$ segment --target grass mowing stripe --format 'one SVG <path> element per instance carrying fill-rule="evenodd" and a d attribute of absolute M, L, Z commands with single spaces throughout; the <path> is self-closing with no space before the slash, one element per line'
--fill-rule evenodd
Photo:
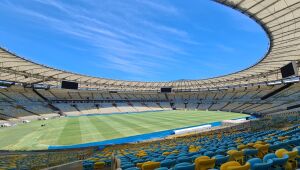
<path fill-rule="evenodd" d="M 100 132 L 99 134 L 98 131 L 96 127 L 91 123 L 89 118 L 86 116 L 85 116 L 80 119 L 79 119 L 81 131 L 81 136 L 83 144 L 84 143 L 88 142 L 93 141 L 99 140 L 99 138 L 103 138 Z"/>
<path fill-rule="evenodd" d="M 81 135 L 81 131 L 79 121 L 79 117 L 72 117 L 71 119 L 70 117 L 64 128 L 59 138 L 58 143 L 59 145 L 63 145 L 74 144 L 80 143 L 82 142 Z"/>
<path fill-rule="evenodd" d="M 157 115 L 154 123 L 155 124 L 159 125 L 157 127 L 161 129 L 161 127 L 165 127 L 164 131 L 166 129 L 174 129 L 172 128 L 181 124 L 186 124 L 190 122 L 190 120 L 177 119 L 171 118 L 169 117 L 171 116 L 163 116 L 159 115 L 158 117 Z M 162 126 L 160 125 L 164 124 L 167 126 Z"/>
<path fill-rule="evenodd" d="M 28 149 L 33 148 L 31 147 L 35 146 L 39 144 L 39 138 L 43 136 L 46 133 L 43 133 L 42 128 L 44 127 L 41 127 L 37 128 L 33 131 L 31 133 L 27 133 L 29 134 L 22 136 L 24 137 L 12 146 L 14 150 L 15 149 L 22 149 L 20 148 Z"/>
<path fill-rule="evenodd" d="M 166 122 L 161 122 L 157 120 L 161 120 L 162 119 L 157 119 L 157 117 L 150 117 L 134 116 L 130 116 L 130 119 L 135 121 L 136 122 L 143 122 L 143 125 L 148 125 L 155 126 L 159 125 L 162 128 L 168 128 L 169 126 L 170 125 Z"/>
<path fill-rule="evenodd" d="M 99 133 L 103 138 L 104 140 L 118 137 L 122 136 L 122 132 L 121 134 L 117 129 L 110 125 L 109 121 L 105 120 L 104 118 L 98 117 L 97 118 L 89 117 L 90 122 L 94 125 Z"/>
<path fill-rule="evenodd" d="M 151 129 L 146 128 L 143 126 L 136 123 L 132 122 L 128 119 L 127 119 L 124 117 L 114 116 L 115 121 L 117 121 L 123 124 L 125 124 L 123 125 L 129 127 L 135 131 L 140 132 L 138 133 L 143 133 L 151 131 Z"/>
<path fill-rule="evenodd" d="M 65 126 L 68 121 L 68 118 L 63 118 L 56 121 L 47 121 L 46 123 L 46 127 L 48 130 L 48 132 L 41 138 L 40 143 L 40 144 L 51 145 L 56 145 L 58 143 L 59 137 L 60 137 L 63 130 Z"/>

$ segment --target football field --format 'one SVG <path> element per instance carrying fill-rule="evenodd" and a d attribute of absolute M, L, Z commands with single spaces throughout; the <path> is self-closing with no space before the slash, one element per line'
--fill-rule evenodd
<path fill-rule="evenodd" d="M 237 113 L 214 111 L 181 111 L 146 112 L 142 113 L 118 114 L 101 115 L 87 116 L 67 117 L 56 119 L 37 121 L 33 121 L 27 124 L 22 124 L 12 127 L 0 129 L 0 150 L 24 150 L 47 149 L 49 145 L 66 145 L 77 144 L 100 141 L 154 132 L 190 126 L 200 125 L 200 124 L 244 117 L 248 115 Z M 41 124 L 45 124 L 47 125 L 41 128 Z"/>

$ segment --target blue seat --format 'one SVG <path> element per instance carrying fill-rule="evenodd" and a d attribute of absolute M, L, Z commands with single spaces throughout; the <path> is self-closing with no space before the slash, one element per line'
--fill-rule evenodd
<path fill-rule="evenodd" d="M 218 167 L 219 167 L 224 163 L 228 161 L 230 156 L 228 154 L 227 156 L 221 155 L 215 155 L 217 156 L 212 157 L 216 159 L 215 166 Z"/>
<path fill-rule="evenodd" d="M 258 150 L 256 149 L 245 149 L 243 150 L 245 157 L 245 159 L 246 161 L 252 158 L 255 158 L 257 156 L 258 152 Z"/>
<path fill-rule="evenodd" d="M 158 157 L 160 158 L 155 158 L 150 161 L 156 162 L 160 162 L 164 160 L 164 158 Z"/>
<path fill-rule="evenodd" d="M 125 169 L 126 170 L 139 170 L 141 169 L 136 167 L 133 167 Z"/>
<path fill-rule="evenodd" d="M 178 157 L 176 161 L 177 163 L 188 162 L 192 162 L 192 157 L 184 156 L 180 157 Z"/>
<path fill-rule="evenodd" d="M 279 169 L 284 169 L 284 167 L 286 164 L 288 160 L 288 155 L 284 155 L 282 158 L 278 158 L 274 153 L 270 153 L 266 155 L 265 155 L 263 159 L 263 162 L 269 162 L 267 161 L 271 159 L 273 161 L 272 168 Z"/>
<path fill-rule="evenodd" d="M 95 163 L 89 162 L 83 162 L 83 170 L 93 170 L 94 164 Z"/>
<path fill-rule="evenodd" d="M 122 169 L 127 169 L 128 168 L 135 167 L 135 165 L 134 164 L 129 162 L 124 162 L 126 163 L 122 163 L 121 166 Z"/>
<path fill-rule="evenodd" d="M 176 163 L 176 160 L 166 159 L 167 160 L 163 160 L 160 165 L 161 167 L 165 167 L 169 168 L 173 167 Z"/>
<path fill-rule="evenodd" d="M 215 152 L 215 154 L 220 155 L 225 155 L 226 154 L 226 150 L 224 149 L 217 149 Z"/>
<path fill-rule="evenodd" d="M 195 165 L 190 163 L 184 162 L 182 163 L 176 164 L 174 168 L 174 170 L 194 170 L 195 169 Z"/>
<path fill-rule="evenodd" d="M 157 168 L 154 170 L 170 170 L 166 167 L 159 167 L 161 168 Z"/>
<path fill-rule="evenodd" d="M 206 156 L 211 157 L 215 155 L 215 153 L 211 151 L 207 151 L 202 155 Z"/>
<path fill-rule="evenodd" d="M 194 162 L 196 158 L 201 157 L 199 156 L 203 156 L 201 154 L 197 154 L 195 155 L 194 155 L 190 158 L 192 158 L 192 162 Z"/>
<path fill-rule="evenodd" d="M 275 151 L 284 147 L 284 144 L 278 141 L 276 141 L 276 143 L 275 141 L 273 145 L 270 145 L 269 150 L 273 151 L 271 152 L 275 152 Z"/>
<path fill-rule="evenodd" d="M 268 159 L 267 162 L 263 162 L 260 158 L 253 158 L 247 161 L 250 164 L 251 170 L 271 170 L 272 168 L 273 161 L 272 159 Z"/>
<path fill-rule="evenodd" d="M 169 155 L 165 158 L 168 159 L 176 159 L 178 157 L 175 155 L 171 155 L 173 154 Z"/>

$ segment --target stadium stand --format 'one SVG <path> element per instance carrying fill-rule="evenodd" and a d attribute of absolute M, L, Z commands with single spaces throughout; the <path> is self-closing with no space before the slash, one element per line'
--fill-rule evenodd
<path fill-rule="evenodd" d="M 23 123 L 30 123 L 30 120 L 86 115 L 179 110 L 183 112 L 189 110 L 225 111 L 248 114 L 257 118 L 253 120 L 236 120 L 224 121 L 222 125 L 200 131 L 183 134 L 174 134 L 164 138 L 127 142 L 124 137 L 120 143 L 112 143 L 92 147 L 58 150 L 20 151 L 0 151 L 0 169 L 38 169 L 54 167 L 60 169 L 74 169 L 70 167 L 88 170 L 98 169 L 147 170 L 186 170 L 219 169 L 224 170 L 243 169 L 282 169 L 293 170 L 299 168 L 300 154 L 300 86 L 298 73 L 290 77 L 285 77 L 280 74 L 280 68 L 294 61 L 299 69 L 300 52 L 297 48 L 299 44 L 299 34 L 300 2 L 296 0 L 292 1 L 278 0 L 274 1 L 266 0 L 217 0 L 217 2 L 240 11 L 256 21 L 266 32 L 270 40 L 270 46 L 265 56 L 254 65 L 241 71 L 231 74 L 204 80 L 188 80 L 164 82 L 134 82 L 92 77 L 64 71 L 38 64 L 18 56 L 2 48 L 0 50 L 0 78 L 1 82 L 0 97 L 0 127 L 7 128 Z M 79 82 L 79 90 L 59 88 L 61 81 Z M 159 90 L 163 87 L 172 87 L 171 93 L 163 93 Z"/>
<path fill-rule="evenodd" d="M 282 85 L 262 85 L 250 88 L 236 88 L 233 90 L 216 91 L 212 92 L 206 91 L 195 93 L 180 93 L 180 97 L 174 97 L 174 94 L 165 94 L 169 100 L 162 100 L 159 93 L 143 94 L 143 100 L 139 99 L 139 97 L 124 93 L 117 95 L 119 93 L 114 93 L 114 97 L 108 97 L 109 93 L 105 92 L 104 93 L 84 90 L 63 90 L 53 89 L 49 90 L 43 89 L 38 89 L 39 96 L 32 88 L 25 88 L 21 86 L 14 85 L 8 88 L 0 89 L 1 100 L 0 105 L 2 106 L 0 112 L 3 120 L 18 119 L 36 119 L 42 116 L 50 117 L 53 116 L 55 117 L 63 114 L 68 115 L 95 114 L 103 113 L 132 112 L 154 111 L 178 109 L 181 110 L 194 110 L 231 111 L 241 113 L 266 115 L 269 114 L 274 114 L 288 110 L 295 111 L 299 111 L 300 108 L 298 99 L 300 95 L 299 90 L 299 83 L 295 83 L 264 100 L 262 100 L 263 96 L 282 88 Z"/>
<path fill-rule="evenodd" d="M 298 165 L 299 153 L 300 137 L 299 115 L 288 118 L 293 120 L 288 121 L 283 119 L 277 119 L 253 121 L 252 123 L 264 126 L 249 126 L 257 128 L 249 130 L 246 125 L 242 126 L 225 128 L 193 135 L 188 135 L 157 141 L 107 147 L 82 163 L 83 169 L 88 170 L 101 165 L 104 166 L 113 164 L 113 169 L 121 168 L 126 170 L 143 169 L 209 169 L 229 169 L 225 167 L 231 164 L 237 168 L 246 169 L 274 169 L 278 168 L 287 169 L 296 169 Z M 106 155 L 114 154 L 114 158 L 113 163 Z M 280 123 L 289 122 L 289 124 L 281 124 L 280 129 L 274 128 Z"/>

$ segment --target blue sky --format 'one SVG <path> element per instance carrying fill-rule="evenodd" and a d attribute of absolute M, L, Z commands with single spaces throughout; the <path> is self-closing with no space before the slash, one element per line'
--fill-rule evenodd
<path fill-rule="evenodd" d="M 182 79 L 202 79 L 226 74 L 241 70 L 257 62 L 268 49 L 268 40 L 262 29 L 253 21 L 240 13 L 209 0 L 191 0 L 187 1 L 177 0 L 75 0 L 1 0 L 0 5 L 0 45 L 30 60 L 60 69 L 93 76 L 126 80 L 153 81 L 166 81 Z"/>

